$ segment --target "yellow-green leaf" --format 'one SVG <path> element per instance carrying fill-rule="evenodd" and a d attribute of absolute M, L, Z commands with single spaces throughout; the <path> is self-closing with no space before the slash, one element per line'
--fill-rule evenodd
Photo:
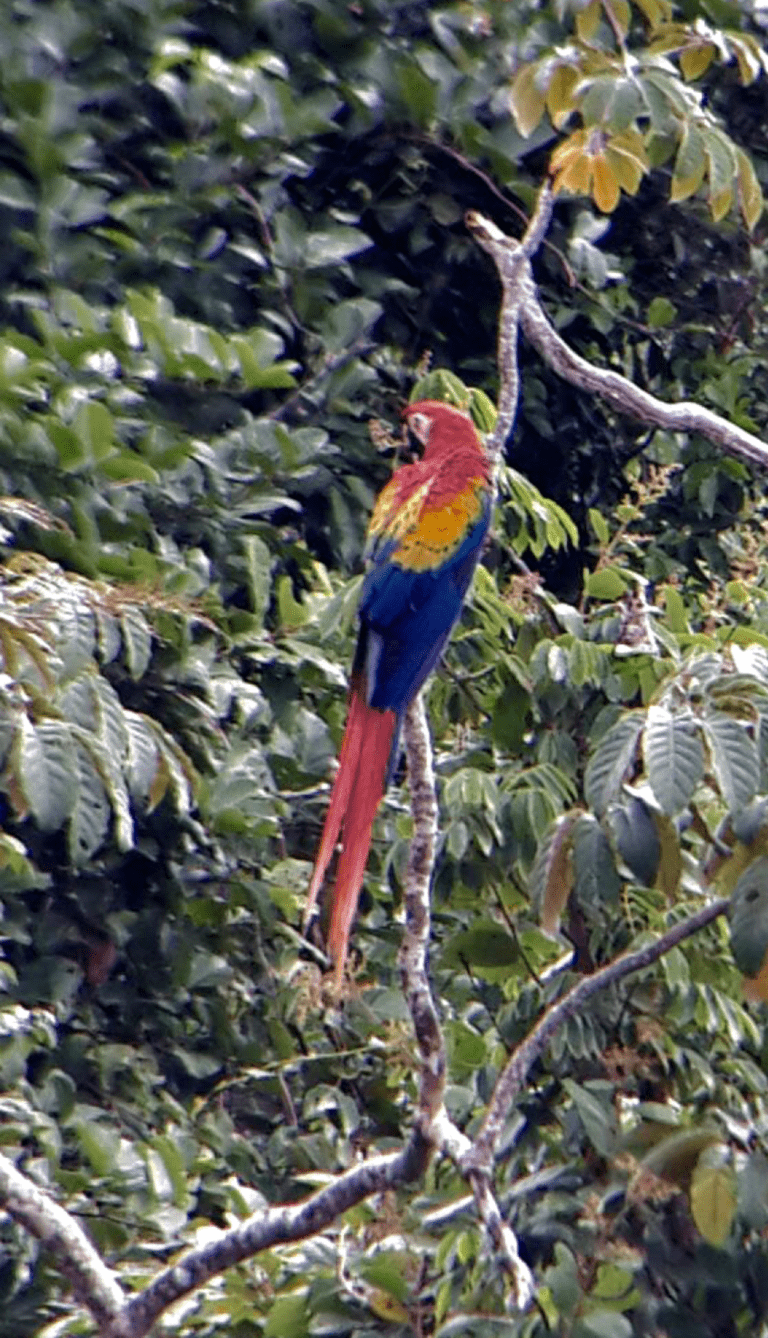
<path fill-rule="evenodd" d="M 733 191 L 730 187 L 715 195 L 710 195 L 709 202 L 710 212 L 714 222 L 719 222 L 726 216 L 730 209 L 733 201 Z"/>
<path fill-rule="evenodd" d="M 612 5 L 613 15 L 622 33 L 626 35 L 629 30 L 631 18 L 631 12 L 628 0 L 613 0 Z"/>
<path fill-rule="evenodd" d="M 675 823 L 666 815 L 653 811 L 651 815 L 659 840 L 660 848 L 660 856 L 654 885 L 666 894 L 667 898 L 672 899 L 677 891 L 683 871 L 683 864 L 678 831 Z"/>
<path fill-rule="evenodd" d="M 574 66 L 563 64 L 556 66 L 546 92 L 546 107 L 553 125 L 558 129 L 563 125 L 574 110 L 573 90 L 580 76 L 578 71 Z"/>
<path fill-rule="evenodd" d="M 513 82 L 510 92 L 510 107 L 519 133 L 525 138 L 529 137 L 540 123 L 545 110 L 545 98 L 536 81 L 539 70 L 538 64 L 526 64 L 518 73 Z"/>
<path fill-rule="evenodd" d="M 571 814 L 558 819 L 536 860 L 534 878 L 537 883 L 536 900 L 539 906 L 540 923 L 543 933 L 553 936 L 558 933 L 561 919 L 573 887 L 573 876 L 571 838 L 575 815 Z"/>
<path fill-rule="evenodd" d="M 602 10 L 601 0 L 590 0 L 589 4 L 576 13 L 575 20 L 577 35 L 582 41 L 589 42 L 595 35 L 599 26 Z"/>
<path fill-rule="evenodd" d="M 739 202 L 742 215 L 749 230 L 753 230 L 763 211 L 764 203 L 761 188 L 750 160 L 742 150 L 737 149 L 737 165 Z"/>
<path fill-rule="evenodd" d="M 636 194 L 643 176 L 647 170 L 648 163 L 644 153 L 642 158 L 631 149 L 624 141 L 624 136 L 617 136 L 606 147 L 605 156 L 613 174 L 620 187 L 627 193 L 632 195 Z"/>
<path fill-rule="evenodd" d="M 696 127 L 688 126 L 684 134 L 676 158 L 670 193 L 670 197 L 673 202 L 680 202 L 695 194 L 702 183 L 706 168 L 706 160 L 703 137 Z"/>
<path fill-rule="evenodd" d="M 728 40 L 735 53 L 739 71 L 740 82 L 745 86 L 750 84 L 759 76 L 761 69 L 758 45 L 750 35 L 742 35 L 728 32 Z"/>
<path fill-rule="evenodd" d="M 680 53 L 679 61 L 681 70 L 686 80 L 690 82 L 700 77 L 708 68 L 715 56 L 716 50 L 713 44 L 707 42 L 688 47 Z"/>
<path fill-rule="evenodd" d="M 620 189 L 617 180 L 607 159 L 604 154 L 599 154 L 594 158 L 593 169 L 593 197 L 598 207 L 605 213 L 613 212 L 620 200 Z"/>
<path fill-rule="evenodd" d="M 667 586 L 664 593 L 665 611 L 665 621 L 670 630 L 677 633 L 684 633 L 689 631 L 688 620 L 684 601 L 678 590 L 673 586 Z"/>
<path fill-rule="evenodd" d="M 647 20 L 652 30 L 658 27 L 661 23 L 670 21 L 672 17 L 672 7 L 668 0 L 635 0 L 635 3 Z"/>
<path fill-rule="evenodd" d="M 588 513 L 590 523 L 597 539 L 602 545 L 608 542 L 610 535 L 609 527 L 602 513 L 595 508 L 590 508 Z"/>
<path fill-rule="evenodd" d="M 691 1186 L 691 1211 L 697 1228 L 707 1242 L 716 1247 L 721 1247 L 725 1242 L 731 1230 L 736 1210 L 736 1190 L 734 1172 L 729 1166 L 697 1167 L 693 1174 Z"/>
<path fill-rule="evenodd" d="M 550 171 L 554 177 L 553 188 L 556 194 L 562 190 L 579 194 L 589 194 L 593 169 L 593 159 L 587 148 L 587 133 L 582 130 L 573 133 L 553 151 L 550 163 Z"/>

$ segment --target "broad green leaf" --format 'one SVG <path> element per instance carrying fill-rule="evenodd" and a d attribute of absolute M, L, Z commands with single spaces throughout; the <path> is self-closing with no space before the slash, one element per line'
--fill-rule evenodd
<path fill-rule="evenodd" d="M 613 602 L 621 598 L 628 588 L 627 581 L 621 572 L 614 566 L 608 566 L 591 573 L 585 579 L 585 591 L 590 597 L 601 600 Z"/>
<path fill-rule="evenodd" d="M 279 1297 L 274 1301 L 268 1313 L 263 1329 L 264 1338 L 305 1338 L 309 1331 L 309 1314 L 305 1293 L 300 1293 Z"/>
<path fill-rule="evenodd" d="M 443 961 L 445 965 L 466 963 L 481 967 L 509 966 L 518 962 L 520 957 L 519 949 L 514 939 L 502 925 L 489 920 L 483 920 L 474 922 L 471 928 L 451 938 L 443 950 Z"/>
<path fill-rule="evenodd" d="M 563 1085 L 573 1102 L 586 1133 L 599 1156 L 610 1156 L 615 1148 L 617 1130 L 615 1113 L 608 1102 L 601 1101 L 592 1091 L 570 1079 L 566 1079 Z"/>
<path fill-rule="evenodd" d="M 649 303 L 647 314 L 647 321 L 649 325 L 656 327 L 663 327 L 669 325 L 675 320 L 677 313 L 676 307 L 667 297 L 657 296 Z"/>
<path fill-rule="evenodd" d="M 124 716 L 127 734 L 126 778 L 131 794 L 142 801 L 147 800 L 158 770 L 159 755 L 157 743 L 151 728 L 145 718 L 133 712 L 126 711 Z"/>
<path fill-rule="evenodd" d="M 631 713 L 619 718 L 616 723 L 599 742 L 588 763 L 585 776 L 585 794 L 587 801 L 598 815 L 604 813 L 609 803 L 620 796 L 622 785 L 632 776 L 638 742 L 643 725 L 643 716 L 639 713 Z"/>
<path fill-rule="evenodd" d="M 310 232 L 306 239 L 306 247 L 304 255 L 304 264 L 310 268 L 336 265 L 370 248 L 373 243 L 362 231 L 356 228 L 339 225 L 327 229 Z"/>
<path fill-rule="evenodd" d="M 24 715 L 18 722 L 16 737 L 10 756 L 10 779 L 14 787 L 18 789 L 38 826 L 44 831 L 56 831 L 63 825 L 72 810 L 76 795 L 72 783 L 75 761 L 70 735 L 65 726 L 54 721 L 44 721 L 36 728 Z"/>
<path fill-rule="evenodd" d="M 623 805 L 612 810 L 610 816 L 617 848 L 622 859 L 638 881 L 650 887 L 654 885 L 658 870 L 661 854 L 661 845 L 654 820 L 658 815 L 652 813 L 640 799 L 633 795 Z"/>
<path fill-rule="evenodd" d="M 710 203 L 732 193 L 737 167 L 735 146 L 720 132 L 711 129 L 704 137 L 704 146 L 707 159 Z"/>
<path fill-rule="evenodd" d="M 702 777 L 704 769 L 704 752 L 698 733 L 698 727 L 691 714 L 683 710 L 673 711 L 660 704 L 649 706 L 643 737 L 643 755 L 649 783 L 663 812 L 673 816 L 686 806 Z"/>
<path fill-rule="evenodd" d="M 74 744 L 74 764 L 70 777 L 70 788 L 72 799 L 72 810 L 67 832 L 69 854 L 74 865 L 82 865 L 99 849 L 105 840 L 109 826 L 111 813 L 109 799 L 99 770 L 91 752 L 82 742 Z"/>
<path fill-rule="evenodd" d="M 626 1316 L 611 1309 L 599 1309 L 586 1314 L 578 1319 L 572 1331 L 573 1338 L 632 1338 L 634 1330 L 630 1321 Z"/>
<path fill-rule="evenodd" d="M 606 520 L 600 511 L 595 508 L 589 508 L 589 520 L 596 537 L 601 544 L 606 544 L 610 537 L 610 532 Z"/>
<path fill-rule="evenodd" d="M 85 1117 L 77 1123 L 77 1137 L 83 1151 L 97 1176 L 108 1177 L 115 1172 L 120 1140 L 117 1131 L 96 1120 Z"/>
<path fill-rule="evenodd" d="M 683 201 L 696 193 L 703 181 L 707 165 L 704 136 L 697 127 L 686 123 L 676 159 L 670 193 L 670 199 L 674 201 Z"/>
<path fill-rule="evenodd" d="M 72 423 L 72 430 L 82 445 L 86 460 L 93 462 L 103 461 L 111 452 L 114 444 L 114 421 L 106 405 L 96 400 L 89 400 L 82 404 L 78 410 Z"/>
<path fill-rule="evenodd" d="M 122 609 L 120 615 L 120 624 L 126 663 L 133 680 L 140 680 L 148 669 L 152 654 L 152 638 L 150 630 L 142 614 L 136 609 L 128 607 Z"/>
<path fill-rule="evenodd" d="M 760 762 L 755 741 L 749 734 L 745 725 L 725 713 L 712 711 L 704 717 L 703 728 L 708 747 L 712 769 L 721 792 L 729 807 L 734 809 L 744 807 L 756 793 L 760 778 Z"/>
<path fill-rule="evenodd" d="M 609 841 L 601 826 L 591 817 L 585 815 L 577 819 L 574 827 L 572 848 L 573 852 L 574 890 L 580 904 L 596 906 L 617 901 L 621 888 L 621 881 L 616 869 Z"/>

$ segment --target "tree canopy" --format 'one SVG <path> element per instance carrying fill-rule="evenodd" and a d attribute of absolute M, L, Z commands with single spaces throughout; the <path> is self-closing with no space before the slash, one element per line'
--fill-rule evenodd
<path fill-rule="evenodd" d="M 290 1338 L 322 1333 L 594 1338 L 750 1338 L 768 1327 L 768 1086 L 763 1028 L 768 981 L 768 599 L 765 556 L 766 276 L 761 186 L 768 180 L 766 7 L 757 0 L 463 0 L 442 4 L 377 0 L 14 0 L 0 35 L 0 661 L 0 1114 L 0 1335 L 187 1333 Z M 374 498 L 404 451 L 400 409 L 416 393 L 471 407 L 498 466 L 494 529 L 460 625 L 408 726 L 408 757 L 380 809 L 346 986 L 336 992 L 321 941 L 301 932 L 302 908 L 343 724 L 365 529 Z M 411 908 L 430 895 L 429 940 L 414 935 Z M 437 840 L 424 839 L 437 793 Z"/>

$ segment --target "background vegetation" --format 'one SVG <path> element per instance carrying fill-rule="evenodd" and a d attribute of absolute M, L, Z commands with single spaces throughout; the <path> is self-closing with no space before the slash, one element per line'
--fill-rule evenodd
<path fill-rule="evenodd" d="M 410 818 L 403 786 L 393 785 L 379 819 L 344 1005 L 325 992 L 322 953 L 297 930 L 341 729 L 365 519 L 393 460 L 376 445 L 429 365 L 496 394 L 497 277 L 462 225 L 469 207 L 518 234 L 556 144 L 566 181 L 536 274 L 548 313 L 574 348 L 668 400 L 694 398 L 761 435 L 767 417 L 764 231 L 757 183 L 768 177 L 764 5 L 711 0 L 567 3 L 215 0 L 15 0 L 0 37 L 0 519 L 2 523 L 0 1134 L 4 1151 L 80 1219 L 112 1264 L 137 1285 L 189 1243 L 267 1203 L 295 1200 L 362 1153 L 390 1148 L 408 1126 L 413 1090 L 412 1040 L 395 964 Z M 428 697 L 442 810 L 431 967 L 450 1052 L 449 1114 L 471 1135 L 503 1060 L 565 983 L 547 970 L 569 945 L 541 933 L 560 922 L 576 949 L 573 972 L 589 971 L 735 885 L 732 944 L 721 920 L 641 976 L 605 992 L 558 1033 L 509 1123 L 497 1187 L 541 1289 L 536 1310 L 515 1319 L 457 1173 L 441 1162 L 411 1195 L 385 1197 L 351 1213 L 341 1276 L 336 1232 L 258 1257 L 198 1291 L 168 1323 L 186 1334 L 453 1333 L 620 1338 L 755 1335 L 768 1325 L 768 1125 L 762 1005 L 745 1004 L 739 972 L 758 979 L 768 941 L 768 906 L 759 859 L 768 852 L 768 635 L 763 478 L 700 439 L 653 433 L 562 382 L 523 345 L 523 399 L 503 474 L 495 529 L 469 607 Z M 6 1217 L 0 1223 L 0 1335 L 88 1331 L 48 1255 Z"/>

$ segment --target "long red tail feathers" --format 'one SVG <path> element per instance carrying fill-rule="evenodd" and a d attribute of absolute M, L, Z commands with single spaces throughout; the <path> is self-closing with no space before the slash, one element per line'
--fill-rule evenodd
<path fill-rule="evenodd" d="M 349 937 L 365 872 L 374 819 L 385 790 L 386 777 L 397 719 L 396 712 L 382 712 L 368 706 L 362 697 L 353 689 L 339 763 L 308 895 L 305 913 L 305 925 L 310 916 L 341 830 L 342 844 L 333 893 L 328 946 L 335 965 L 337 981 L 342 979 Z"/>

